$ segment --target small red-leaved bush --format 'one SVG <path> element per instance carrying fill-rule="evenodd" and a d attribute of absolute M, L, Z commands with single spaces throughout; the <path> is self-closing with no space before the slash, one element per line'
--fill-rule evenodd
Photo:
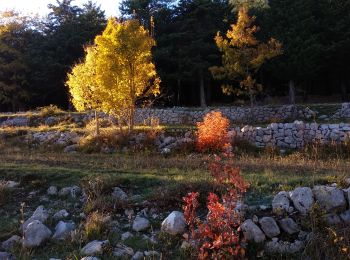
<path fill-rule="evenodd" d="M 221 112 L 214 111 L 205 115 L 203 122 L 198 122 L 197 125 L 198 130 L 197 131 L 197 140 L 196 147 L 198 151 L 203 152 L 216 152 L 220 151 L 220 152 L 229 150 L 231 148 L 229 135 L 228 131 L 230 123 L 228 119 L 222 116 Z"/>
<path fill-rule="evenodd" d="M 244 257 L 244 250 L 241 246 L 241 241 L 239 233 L 239 227 L 241 223 L 241 216 L 236 209 L 237 203 L 243 196 L 247 189 L 247 185 L 240 173 L 239 169 L 233 166 L 232 155 L 226 155 L 222 157 L 216 157 L 214 162 L 210 163 L 210 169 L 215 181 L 223 187 L 221 198 L 216 194 L 211 192 L 208 196 L 207 201 L 207 205 L 208 213 L 205 220 L 201 221 L 197 215 L 197 210 L 199 206 L 198 198 L 199 192 L 192 192 L 182 199 L 185 201 L 184 209 L 184 215 L 189 227 L 189 234 L 186 236 L 189 241 L 196 249 L 198 259 L 236 259 Z"/>

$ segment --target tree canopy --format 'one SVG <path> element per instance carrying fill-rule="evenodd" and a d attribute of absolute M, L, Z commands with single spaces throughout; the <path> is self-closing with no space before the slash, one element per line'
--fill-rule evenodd
<path fill-rule="evenodd" d="M 219 50 L 214 39 L 218 31 L 225 32 L 237 21 L 239 6 L 249 5 L 248 16 L 256 16 L 255 25 L 261 28 L 254 36 L 258 42 L 268 42 L 271 36 L 283 45 L 283 54 L 265 62 L 254 76 L 255 81 L 264 85 L 264 89 L 257 97 L 257 102 L 262 104 L 271 96 L 276 96 L 282 100 L 289 95 L 290 103 L 308 101 L 309 97 L 327 96 L 334 95 L 333 100 L 349 101 L 350 77 L 348 61 L 350 57 L 350 3 L 346 0 L 217 0 L 123 0 L 119 7 L 121 14 L 120 21 L 136 19 L 149 31 L 156 43 L 151 50 L 156 71 L 162 80 L 160 84 L 161 98 L 157 98 L 156 105 L 183 106 L 214 105 L 218 103 L 247 102 L 249 97 L 228 96 L 223 94 L 220 87 L 225 80 L 215 80 L 209 70 L 210 67 L 224 67 Z M 92 44 L 96 36 L 101 34 L 105 27 L 107 19 L 101 8 L 92 1 L 79 7 L 74 0 L 59 0 L 48 6 L 51 13 L 46 17 L 30 17 L 8 12 L 0 16 L 0 111 L 17 111 L 52 104 L 72 109 L 66 84 L 67 74 L 75 64 L 80 63 L 84 57 L 87 46 Z"/>
<path fill-rule="evenodd" d="M 159 86 L 160 80 L 156 73 L 155 66 L 152 61 L 151 49 L 155 44 L 155 42 L 146 29 L 135 19 L 119 22 L 115 18 L 110 18 L 105 29 L 102 34 L 97 36 L 94 41 L 94 45 L 86 48 L 86 57 L 84 61 L 74 67 L 66 84 L 69 86 L 73 104 L 79 110 L 94 109 L 99 110 L 116 115 L 121 120 L 126 115 L 128 125 L 132 128 L 133 124 L 133 118 L 136 102 L 139 98 L 153 96 L 159 94 Z"/>

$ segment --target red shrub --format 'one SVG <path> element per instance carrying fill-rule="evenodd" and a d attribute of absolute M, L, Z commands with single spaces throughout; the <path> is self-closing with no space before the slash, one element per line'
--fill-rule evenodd
<path fill-rule="evenodd" d="M 232 156 L 228 155 L 223 158 L 216 157 L 215 161 L 210 164 L 210 169 L 215 181 L 226 187 L 222 195 L 220 200 L 219 196 L 214 193 L 210 193 L 208 197 L 207 207 L 208 211 L 205 221 L 201 221 L 197 215 L 196 211 L 199 206 L 198 200 L 199 192 L 194 192 L 190 193 L 183 199 L 185 203 L 184 210 L 184 215 L 189 227 L 190 233 L 187 238 L 196 247 L 198 255 L 198 259 L 235 259 L 244 257 L 244 250 L 240 244 L 239 227 L 241 223 L 241 215 L 235 210 L 237 203 L 242 197 L 246 191 L 247 185 L 242 177 L 238 168 L 233 167 Z"/>
<path fill-rule="evenodd" d="M 203 152 L 209 152 L 226 151 L 231 148 L 228 131 L 230 123 L 228 119 L 222 116 L 221 112 L 214 111 L 205 115 L 203 122 L 198 122 L 197 125 L 198 130 L 197 131 L 197 142 L 196 147 L 198 151 Z"/>

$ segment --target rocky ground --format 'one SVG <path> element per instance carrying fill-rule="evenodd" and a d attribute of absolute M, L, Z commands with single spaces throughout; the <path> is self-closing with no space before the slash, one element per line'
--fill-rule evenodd
<path fill-rule="evenodd" d="M 14 259 L 18 256 L 36 259 L 61 259 L 62 255 L 69 258 L 69 250 L 74 251 L 74 256 L 83 259 L 165 259 L 187 259 L 186 254 L 191 246 L 182 236 L 188 229 L 182 212 L 177 210 L 161 212 L 155 205 L 147 201 L 140 201 L 139 194 L 129 195 L 119 187 L 114 187 L 107 196 L 115 207 L 121 207 L 108 214 L 98 215 L 97 223 L 91 223 L 86 213 L 87 204 L 91 203 L 91 192 L 78 186 L 58 188 L 50 185 L 45 192 L 32 191 L 25 195 L 33 205 L 22 204 L 22 214 L 23 221 L 16 227 L 17 231 L 0 243 L 0 259 Z M 345 188 L 338 188 L 336 183 L 330 186 L 298 187 L 289 192 L 281 191 L 274 196 L 271 205 L 264 205 L 252 207 L 241 203 L 237 209 L 245 219 L 241 225 L 242 235 L 250 243 L 261 244 L 263 249 L 262 254 L 266 256 L 278 254 L 295 255 L 303 252 L 309 241 L 313 239 L 313 230 L 310 225 L 313 211 L 316 207 L 320 210 L 319 217 L 330 227 L 335 225 L 345 227 L 350 226 L 350 179 L 346 179 Z M 1 187 L 16 192 L 24 191 L 22 185 L 14 181 L 1 182 Z M 96 232 L 102 225 L 105 232 L 97 232 L 92 236 L 86 236 L 89 231 L 86 227 L 88 223 L 93 224 Z M 67 245 L 67 251 L 55 252 L 51 249 L 53 244 Z M 31 255 L 31 252 L 40 252 L 41 256 Z"/>
<path fill-rule="evenodd" d="M 182 212 L 182 198 L 187 192 L 199 189 L 205 194 L 212 190 L 206 167 L 206 159 L 194 152 L 195 135 L 193 127 L 175 127 L 143 126 L 127 136 L 116 131 L 113 119 L 101 118 L 101 136 L 95 137 L 92 119 L 89 115 L 61 113 L 53 115 L 15 116 L 8 115 L 1 117 L 0 144 L 0 259 L 189 259 L 193 241 L 187 241 L 183 235 L 188 231 Z M 350 125 L 346 123 L 319 124 L 296 121 L 292 123 L 272 123 L 264 127 L 250 126 L 236 126 L 230 130 L 238 165 L 244 176 L 251 185 L 244 202 L 240 202 L 238 210 L 242 216 L 241 237 L 245 239 L 248 258 L 254 260 L 257 256 L 267 259 L 282 255 L 289 259 L 309 257 L 310 245 L 317 244 L 320 236 L 318 227 L 327 227 L 344 232 L 350 228 L 349 146 L 342 146 L 350 129 Z M 303 151 L 304 138 L 312 133 L 326 144 L 328 139 L 335 142 L 336 153 L 316 149 Z M 272 139 L 278 151 L 265 149 Z M 349 107 L 343 107 L 338 116 L 343 116 Z M 103 184 L 97 182 L 100 176 L 106 177 Z M 278 146 L 278 141 L 288 145 Z M 256 151 L 254 145 L 263 148 Z M 205 213 L 200 216 L 205 220 Z"/>

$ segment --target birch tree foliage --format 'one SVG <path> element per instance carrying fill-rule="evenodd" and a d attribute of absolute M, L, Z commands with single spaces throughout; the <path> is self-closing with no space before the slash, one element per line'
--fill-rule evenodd
<path fill-rule="evenodd" d="M 86 56 L 84 61 L 76 65 L 68 75 L 68 80 L 66 84 L 69 88 L 72 98 L 71 100 L 75 108 L 79 111 L 90 110 L 90 109 L 97 110 L 102 110 L 102 103 L 99 97 L 98 89 L 95 76 L 96 74 L 96 49 L 94 46 L 90 46 L 85 49 Z"/>
<path fill-rule="evenodd" d="M 72 97 L 72 101 L 77 110 L 85 110 L 90 108 L 108 113 L 112 113 L 117 116 L 128 114 L 128 124 L 132 127 L 136 101 L 140 98 L 154 96 L 159 94 L 159 88 L 160 80 L 156 72 L 155 66 L 152 62 L 151 48 L 155 46 L 155 42 L 146 29 L 136 20 L 131 20 L 120 22 L 114 18 L 110 18 L 103 33 L 95 38 L 94 45 L 86 49 L 86 58 L 82 63 L 75 66 L 69 75 L 67 83 Z"/>

